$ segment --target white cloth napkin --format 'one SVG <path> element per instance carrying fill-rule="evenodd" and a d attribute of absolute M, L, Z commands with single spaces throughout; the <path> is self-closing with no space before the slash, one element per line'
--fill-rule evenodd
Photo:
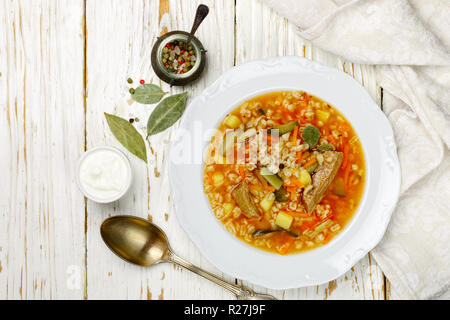
<path fill-rule="evenodd" d="M 377 80 L 384 90 L 383 109 L 394 127 L 402 171 L 401 195 L 388 229 L 382 241 L 372 252 L 377 262 L 390 281 L 394 295 L 400 298 L 433 299 L 450 299 L 450 151 L 450 32 L 450 1 L 443 0 L 262 0 L 268 5 L 286 17 L 297 26 L 299 35 L 319 47 L 356 63 L 376 65 Z"/>

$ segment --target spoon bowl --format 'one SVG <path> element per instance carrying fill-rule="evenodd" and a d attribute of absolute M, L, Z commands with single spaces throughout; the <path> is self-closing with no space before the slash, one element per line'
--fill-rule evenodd
<path fill-rule="evenodd" d="M 116 255 L 129 262 L 143 266 L 150 266 L 162 262 L 167 261 L 170 254 L 170 249 L 166 235 L 160 228 L 146 220 L 131 216 L 117 216 L 106 219 L 102 224 L 100 230 L 101 235 L 104 241 L 107 245 Z"/>

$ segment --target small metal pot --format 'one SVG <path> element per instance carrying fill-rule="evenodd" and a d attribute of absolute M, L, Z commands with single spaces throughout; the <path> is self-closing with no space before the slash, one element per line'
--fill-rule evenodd
<path fill-rule="evenodd" d="M 196 53 L 196 62 L 192 69 L 185 73 L 181 74 L 173 73 L 167 70 L 162 62 L 163 58 L 163 49 L 167 44 L 176 40 L 186 42 L 190 33 L 182 31 L 172 31 L 158 38 L 152 49 L 151 60 L 153 70 L 160 79 L 172 86 L 183 86 L 197 79 L 204 69 L 206 61 L 206 51 L 200 41 L 193 35 L 190 43 L 193 47 Z"/>

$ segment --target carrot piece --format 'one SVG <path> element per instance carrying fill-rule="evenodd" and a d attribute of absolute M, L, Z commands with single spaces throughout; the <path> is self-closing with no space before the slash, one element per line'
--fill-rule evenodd
<path fill-rule="evenodd" d="M 244 167 L 243 165 L 239 165 L 238 169 L 239 171 L 239 173 L 243 181 L 245 178 L 245 174 Z"/>
<path fill-rule="evenodd" d="M 304 212 L 292 211 L 283 211 L 286 213 L 295 217 L 304 218 L 310 217 L 309 216 L 308 214 Z"/>
<path fill-rule="evenodd" d="M 301 161 L 302 159 L 302 152 L 300 151 L 299 150 L 296 154 L 297 159 L 296 160 L 297 163 Z"/>
<path fill-rule="evenodd" d="M 296 126 L 293 132 L 293 135 L 292 142 L 294 146 L 297 145 L 298 138 L 297 140 L 299 126 Z"/>
<path fill-rule="evenodd" d="M 316 158 L 312 158 L 312 159 L 306 162 L 303 166 L 304 168 L 308 167 L 318 161 L 317 160 Z"/>
<path fill-rule="evenodd" d="M 286 240 L 285 245 L 281 251 L 281 254 L 286 254 L 289 249 L 293 243 L 294 242 L 294 238 L 288 238 L 290 239 Z"/>
<path fill-rule="evenodd" d="M 207 176 L 210 184 L 213 185 L 214 185 L 214 180 L 213 178 L 214 174 L 218 171 L 211 171 L 207 173 Z"/>
<path fill-rule="evenodd" d="M 291 200 L 294 199 L 295 195 L 296 195 L 296 191 L 294 187 L 290 186 L 286 188 L 287 190 L 291 195 Z"/>
<path fill-rule="evenodd" d="M 270 191 L 271 192 L 275 191 L 275 188 L 271 186 L 265 186 L 264 189 Z"/>
<path fill-rule="evenodd" d="M 345 166 L 344 177 L 344 182 L 346 191 L 348 191 L 349 187 L 349 177 L 351 166 L 351 164 L 347 164 L 346 168 Z"/>
<path fill-rule="evenodd" d="M 211 172 L 207 174 L 209 175 L 208 176 L 210 185 L 214 185 L 213 178 L 212 179 L 213 173 Z"/>
<path fill-rule="evenodd" d="M 336 142 L 332 134 L 329 135 L 325 138 L 332 144 L 336 146 Z"/>
<path fill-rule="evenodd" d="M 272 134 L 266 132 L 265 135 L 266 140 L 269 145 L 270 145 L 278 143 L 279 139 L 279 137 L 275 137 L 271 135 Z"/>
<path fill-rule="evenodd" d="M 293 184 L 297 187 L 299 188 L 303 188 L 304 186 L 297 178 L 293 177 L 290 178 L 290 179 Z"/>
<path fill-rule="evenodd" d="M 312 229 L 315 225 L 317 221 L 303 221 L 302 225 L 300 226 L 305 228 L 302 229 L 304 230 L 309 229 Z"/>
<path fill-rule="evenodd" d="M 342 163 L 342 167 L 345 168 L 347 164 L 348 160 L 348 156 L 349 148 L 348 144 L 345 144 L 343 148 L 344 158 Z"/>

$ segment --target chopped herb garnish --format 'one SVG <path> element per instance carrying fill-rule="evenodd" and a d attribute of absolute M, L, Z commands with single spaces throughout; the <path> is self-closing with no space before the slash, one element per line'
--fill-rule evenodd
<path fill-rule="evenodd" d="M 320 136 L 320 132 L 319 129 L 312 125 L 308 125 L 303 129 L 302 136 L 303 140 L 308 144 L 310 148 L 314 148 L 317 144 L 319 140 Z"/>

